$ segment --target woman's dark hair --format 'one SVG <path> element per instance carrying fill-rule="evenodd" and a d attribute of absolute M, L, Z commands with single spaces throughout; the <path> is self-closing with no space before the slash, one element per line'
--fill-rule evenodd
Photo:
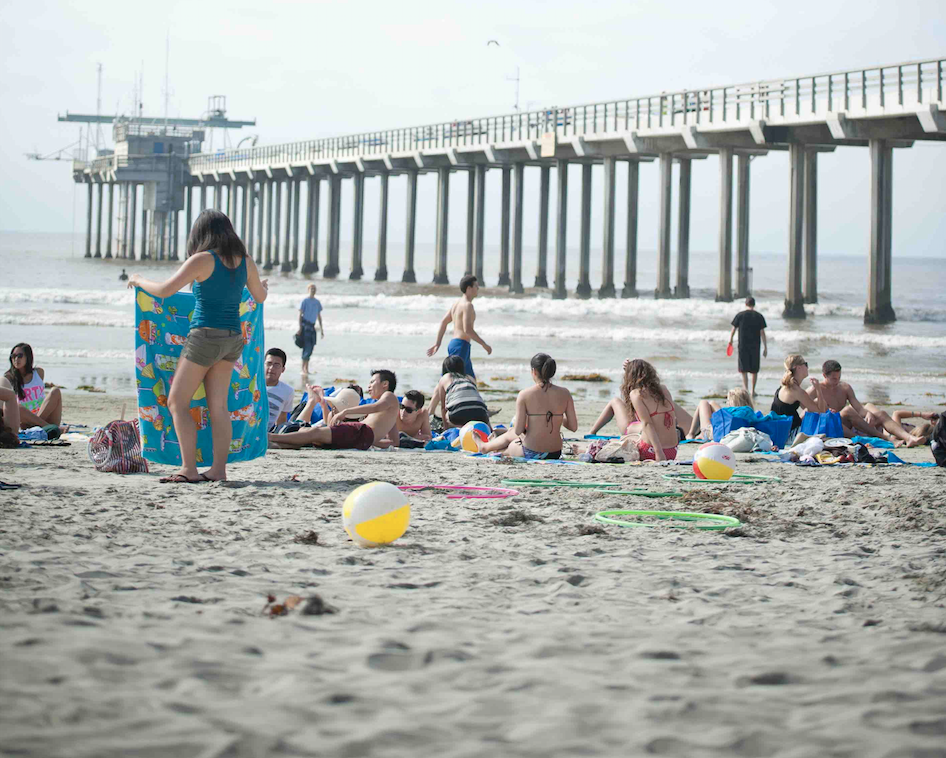
<path fill-rule="evenodd" d="M 424 404 L 424 395 L 420 391 L 416 390 L 409 390 L 404 396 L 404 398 L 409 400 L 414 403 L 419 410 Z"/>
<path fill-rule="evenodd" d="M 444 360 L 442 364 L 442 375 L 449 374 L 460 377 L 464 377 L 467 375 L 464 361 L 460 356 L 454 355 L 448 355 Z"/>
<path fill-rule="evenodd" d="M 547 389 L 553 376 L 555 375 L 557 366 L 555 360 L 548 355 L 543 353 L 538 353 L 532 357 L 530 364 L 531 369 L 535 371 L 542 383 L 543 388 Z"/>
<path fill-rule="evenodd" d="M 30 345 L 26 343 L 17 343 L 11 350 L 9 359 L 10 367 L 5 376 L 10 382 L 18 398 L 25 399 L 25 395 L 23 389 L 23 375 L 33 373 L 33 353 Z M 25 356 L 25 363 L 21 373 L 14 367 L 12 354 L 21 348 Z"/>
<path fill-rule="evenodd" d="M 388 384 L 388 391 L 395 392 L 397 382 L 395 373 L 392 371 L 384 369 L 377 369 L 370 372 L 371 376 L 379 375 L 381 381 L 386 381 Z"/>
<path fill-rule="evenodd" d="M 213 251 L 220 256 L 228 267 L 233 268 L 240 258 L 246 256 L 246 248 L 234 230 L 229 218 L 222 212 L 212 209 L 208 209 L 201 212 L 194 223 L 188 238 L 186 252 L 187 258 L 199 252 Z"/>
<path fill-rule="evenodd" d="M 353 389 L 358 394 L 359 398 L 363 399 L 364 397 L 363 390 L 361 386 L 356 384 L 349 384 L 347 388 Z"/>

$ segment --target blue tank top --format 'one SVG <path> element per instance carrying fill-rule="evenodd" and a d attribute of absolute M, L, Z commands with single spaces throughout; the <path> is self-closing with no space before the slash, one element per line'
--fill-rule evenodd
<path fill-rule="evenodd" d="M 213 250 L 209 252 L 214 256 L 214 272 L 203 282 L 194 281 L 192 288 L 196 301 L 194 316 L 191 322 L 191 328 L 205 327 L 232 330 L 237 332 L 241 331 L 239 310 L 247 277 L 245 255 L 236 269 L 227 268 Z"/>

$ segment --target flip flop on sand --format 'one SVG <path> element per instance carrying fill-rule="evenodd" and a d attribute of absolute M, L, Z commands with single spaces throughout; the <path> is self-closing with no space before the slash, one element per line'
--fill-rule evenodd
<path fill-rule="evenodd" d="M 197 484 L 201 484 L 208 480 L 204 478 L 200 478 L 193 480 L 189 479 L 182 474 L 179 473 L 174 475 L 160 478 L 159 483 L 176 483 Z"/>
<path fill-rule="evenodd" d="M 23 485 L 10 483 L 0 481 L 0 490 L 5 490 L 18 489 Z"/>

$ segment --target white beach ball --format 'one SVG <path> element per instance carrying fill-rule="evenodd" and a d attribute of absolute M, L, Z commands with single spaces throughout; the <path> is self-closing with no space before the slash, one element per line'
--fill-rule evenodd
<path fill-rule="evenodd" d="M 390 483 L 375 481 L 361 486 L 352 491 L 345 500 L 342 514 L 344 527 L 353 541 L 361 547 L 374 547 L 393 542 L 404 534 L 410 523 L 410 504 L 403 492 Z"/>

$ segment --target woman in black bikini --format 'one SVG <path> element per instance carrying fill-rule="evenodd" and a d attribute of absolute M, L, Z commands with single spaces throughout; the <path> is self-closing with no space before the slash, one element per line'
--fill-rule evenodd
<path fill-rule="evenodd" d="M 478 446 L 481 453 L 501 451 L 505 457 L 523 457 L 527 459 L 557 459 L 561 457 L 562 444 L 561 427 L 575 432 L 579 426 L 572 396 L 567 389 L 552 384 L 551 380 L 556 371 L 556 362 L 548 355 L 539 352 L 532 359 L 530 365 L 534 386 L 519 392 L 516 403 L 516 426 L 502 435 Z"/>
<path fill-rule="evenodd" d="M 800 405 L 805 411 L 818 412 L 825 412 L 827 408 L 826 402 L 820 391 L 819 383 L 817 379 L 808 375 L 808 364 L 801 354 L 791 354 L 784 361 L 785 371 L 779 387 L 775 394 L 771 407 L 772 412 L 783 415 L 792 417 L 792 426 L 789 436 L 790 442 L 801 427 L 801 416 L 798 412 Z M 802 389 L 801 383 L 807 376 L 815 390 L 814 397 L 808 395 L 806 391 Z"/>

